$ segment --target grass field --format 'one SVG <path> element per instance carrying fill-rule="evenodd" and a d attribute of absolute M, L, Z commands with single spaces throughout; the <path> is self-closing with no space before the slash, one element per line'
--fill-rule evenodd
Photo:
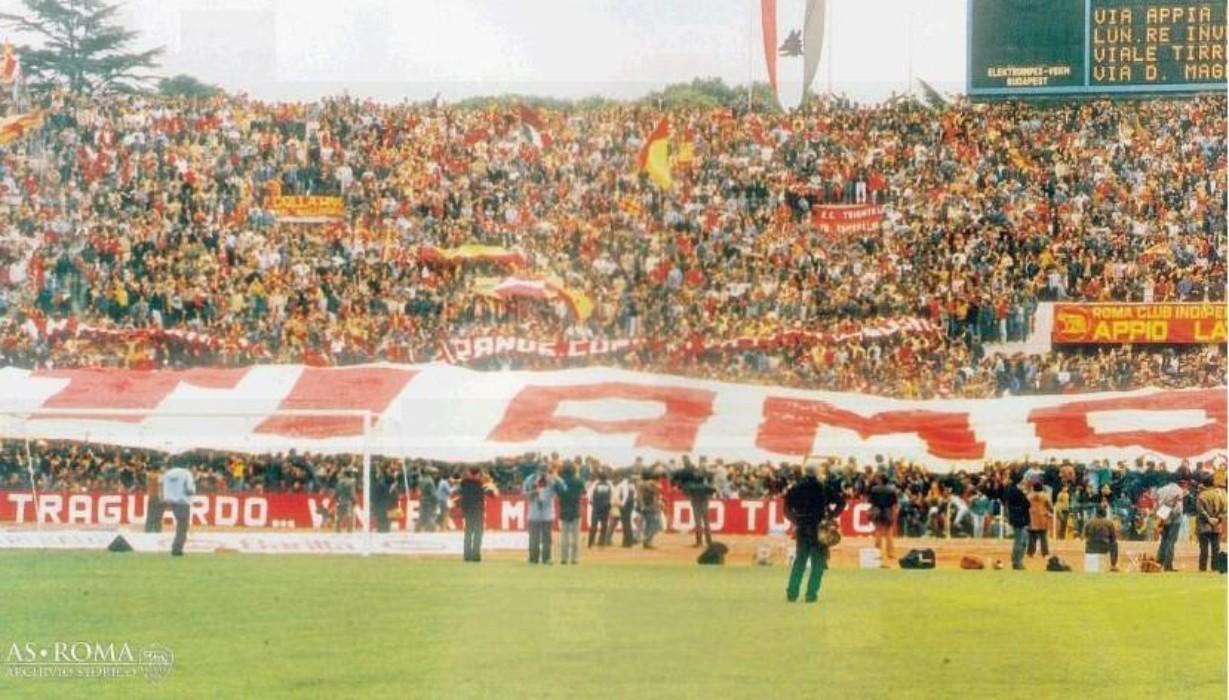
<path fill-rule="evenodd" d="M 167 646 L 176 658 L 166 679 L 29 679 L 0 675 L 0 697 L 481 697 L 760 698 L 785 697 L 1226 697 L 1226 586 L 1224 577 L 1186 573 L 1165 576 L 1057 574 L 999 571 L 829 571 L 818 606 L 784 603 L 784 568 L 608 565 L 539 568 L 507 560 L 468 566 L 457 561 L 340 557 L 214 555 L 183 558 L 138 554 L 0 552 L 0 650 L 7 655 L 12 643 L 78 640 Z"/>

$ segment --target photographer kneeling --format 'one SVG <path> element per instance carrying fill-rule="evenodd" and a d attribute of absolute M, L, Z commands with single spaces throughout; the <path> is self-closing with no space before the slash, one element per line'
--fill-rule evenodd
<path fill-rule="evenodd" d="M 821 540 L 821 532 L 826 520 L 832 519 L 831 527 L 835 527 L 835 519 L 844 508 L 845 500 L 839 488 L 819 482 L 817 466 L 807 465 L 803 478 L 786 492 L 784 501 L 787 518 L 793 523 L 795 532 L 796 550 L 787 588 L 787 600 L 793 603 L 797 600 L 802 577 L 809 560 L 812 572 L 808 578 L 805 602 L 816 602 L 824 570 L 828 567 L 829 545 Z"/>

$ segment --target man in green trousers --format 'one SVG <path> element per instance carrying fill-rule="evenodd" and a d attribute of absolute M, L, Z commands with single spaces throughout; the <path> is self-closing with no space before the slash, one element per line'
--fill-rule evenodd
<path fill-rule="evenodd" d="M 787 600 L 794 603 L 798 598 L 801 581 L 808 562 L 812 567 L 807 583 L 805 602 L 816 603 L 823 574 L 827 567 L 829 550 L 819 542 L 820 525 L 825 519 L 837 517 L 844 507 L 845 500 L 839 487 L 820 483 L 817 467 L 808 464 L 802 478 L 787 491 L 784 501 L 786 515 L 794 525 L 796 550 L 787 588 Z"/>

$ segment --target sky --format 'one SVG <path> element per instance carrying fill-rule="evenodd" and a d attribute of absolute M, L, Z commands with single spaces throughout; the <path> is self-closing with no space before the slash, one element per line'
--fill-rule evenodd
<path fill-rule="evenodd" d="M 430 99 L 437 92 L 446 100 L 508 92 L 570 98 L 594 95 L 631 99 L 673 82 L 718 75 L 730 85 L 767 80 L 758 23 L 758 0 L 125 0 L 122 16 L 126 25 L 143 33 L 142 46 L 164 46 L 163 73 L 188 73 L 208 82 L 268 100 L 313 99 L 342 92 L 389 101 Z M 813 91 L 839 91 L 861 100 L 878 100 L 908 88 L 910 73 L 948 91 L 961 91 L 965 81 L 965 0 L 829 0 L 829 36 Z M 802 0 L 779 0 L 782 15 L 801 6 Z M 18 0 L 0 0 L 5 11 L 19 11 Z"/>

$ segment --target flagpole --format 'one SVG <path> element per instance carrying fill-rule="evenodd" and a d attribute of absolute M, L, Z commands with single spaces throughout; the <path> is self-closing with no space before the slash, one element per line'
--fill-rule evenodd
<path fill-rule="evenodd" d="M 827 80 L 827 91 L 830 98 L 833 93 L 833 77 L 834 47 L 832 37 L 832 27 L 834 16 L 834 3 L 825 3 L 825 11 L 827 14 L 825 21 L 825 30 L 827 37 L 825 41 L 828 51 Z"/>
<path fill-rule="evenodd" d="M 906 95 L 912 95 L 914 79 L 913 74 L 914 68 L 913 64 L 914 56 L 914 6 L 911 2 L 909 7 L 908 28 L 908 37 L 907 42 L 908 58 L 907 62 L 908 68 L 908 83 L 906 89 Z"/>
<path fill-rule="evenodd" d="M 748 18 L 748 64 L 747 107 L 748 114 L 753 110 L 753 83 L 754 69 L 755 21 L 755 8 L 756 0 L 748 0 L 750 12 Z"/>

